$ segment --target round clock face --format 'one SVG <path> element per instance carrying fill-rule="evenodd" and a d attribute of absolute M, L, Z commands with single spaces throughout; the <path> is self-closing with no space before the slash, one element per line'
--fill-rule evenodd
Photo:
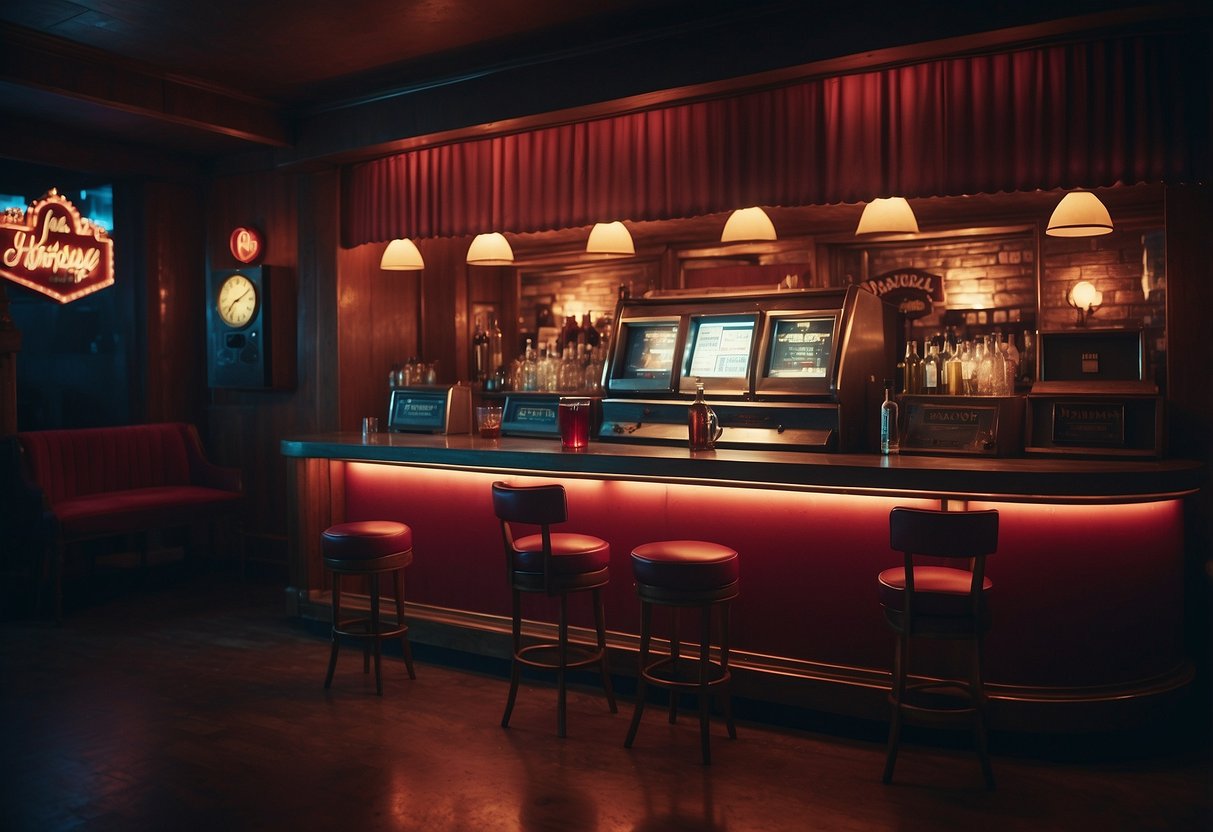
<path fill-rule="evenodd" d="M 234 274 L 225 279 L 219 289 L 216 304 L 217 311 L 222 321 L 232 327 L 243 327 L 251 321 L 257 308 L 257 289 L 253 282 L 243 274 Z"/>

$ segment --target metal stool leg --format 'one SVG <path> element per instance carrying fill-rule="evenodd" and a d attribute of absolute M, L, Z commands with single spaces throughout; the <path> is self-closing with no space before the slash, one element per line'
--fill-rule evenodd
<path fill-rule="evenodd" d="M 520 677 L 520 667 L 519 656 L 522 648 L 521 639 L 521 625 L 520 592 L 516 588 L 513 592 L 512 623 L 512 634 L 513 656 L 511 663 L 511 681 L 506 706 L 501 722 L 502 727 L 508 727 L 513 708 L 515 703 Z"/>
<path fill-rule="evenodd" d="M 730 623 L 730 602 L 726 601 L 720 605 L 720 640 L 721 672 L 725 675 L 729 675 Z M 729 738 L 736 739 L 737 735 L 732 713 L 731 700 L 731 680 L 724 685 L 723 695 L 723 706 Z"/>
<path fill-rule="evenodd" d="M 330 658 L 324 684 L 325 690 L 330 688 L 338 656 L 339 646 L 337 631 L 340 619 L 340 576 L 337 572 L 332 574 L 332 621 Z"/>
<path fill-rule="evenodd" d="M 886 784 L 891 783 L 899 746 L 902 717 L 902 706 L 906 685 L 906 677 L 909 658 L 909 639 L 906 633 L 898 633 L 894 659 L 892 686 L 890 697 L 892 706 L 886 762 L 882 782 Z"/>
<path fill-rule="evenodd" d="M 601 656 L 600 667 L 603 685 L 611 713 L 617 713 L 618 709 L 614 695 L 610 675 L 608 657 L 606 648 L 605 619 L 601 590 L 593 589 L 593 599 L 598 650 Z"/>
<path fill-rule="evenodd" d="M 636 693 L 637 701 L 630 727 L 624 743 L 624 748 L 631 748 L 639 727 L 645 704 L 646 692 L 646 685 L 645 672 L 648 665 L 651 633 L 652 606 L 646 601 L 641 602 L 642 611 L 641 634 L 639 660 L 639 670 Z"/>
<path fill-rule="evenodd" d="M 407 628 L 404 617 L 404 607 L 403 603 L 404 585 L 403 569 L 397 569 L 394 574 L 394 585 L 397 626 L 401 628 Z M 411 647 L 406 629 L 401 636 L 403 656 L 409 678 L 416 679 L 412 658 Z"/>
<path fill-rule="evenodd" d="M 371 574 L 370 579 L 371 603 L 370 621 L 368 623 L 368 628 L 371 635 L 370 646 L 373 651 L 375 672 L 376 694 L 382 697 L 381 658 L 381 641 L 379 637 L 380 629 L 380 583 L 378 574 Z"/>
<path fill-rule="evenodd" d="M 670 612 L 672 620 L 670 646 L 670 665 L 672 677 L 677 678 L 680 655 L 679 612 L 678 607 L 672 607 Z M 669 721 L 672 724 L 676 723 L 678 703 L 677 688 L 670 688 Z"/>
<path fill-rule="evenodd" d="M 557 708 L 558 736 L 562 738 L 566 736 L 567 665 L 568 659 L 568 629 L 567 594 L 561 592 L 560 599 L 558 634 L 558 661 L 557 676 L 558 698 Z"/>

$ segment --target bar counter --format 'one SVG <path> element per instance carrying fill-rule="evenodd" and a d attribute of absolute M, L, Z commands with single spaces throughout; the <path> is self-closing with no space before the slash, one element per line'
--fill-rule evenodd
<path fill-rule="evenodd" d="M 884 720 L 893 641 L 877 601 L 876 574 L 901 560 L 888 544 L 888 511 L 896 505 L 1000 510 L 1000 545 L 988 568 L 995 585 L 986 666 L 993 727 L 1011 730 L 1097 730 L 1147 716 L 1188 691 L 1194 671 L 1184 649 L 1184 497 L 1203 486 L 1203 466 L 1186 460 L 1126 461 L 1018 458 L 1006 459 L 724 450 L 691 453 L 686 448 L 593 442 L 586 451 L 562 451 L 558 439 L 392 434 L 339 433 L 287 439 L 281 443 L 291 483 L 289 613 L 322 620 L 329 616 L 328 581 L 320 559 L 320 532 L 331 523 L 368 519 L 398 519 L 414 529 L 415 560 L 406 573 L 406 607 L 414 641 L 495 657 L 508 656 L 509 604 L 500 533 L 489 499 L 491 482 L 562 482 L 568 493 L 568 529 L 603 537 L 612 545 L 612 582 L 604 597 L 614 671 L 633 675 L 640 619 L 628 555 L 634 546 L 658 539 L 701 538 L 732 546 L 742 557 L 741 597 L 734 604 L 733 656 L 738 696 Z M 556 606 L 542 599 L 523 611 L 533 633 L 553 630 Z M 574 638 L 585 639 L 591 617 L 573 603 Z"/>

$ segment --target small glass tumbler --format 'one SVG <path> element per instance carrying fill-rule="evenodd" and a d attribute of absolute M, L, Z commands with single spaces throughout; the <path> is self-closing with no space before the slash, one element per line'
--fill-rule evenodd
<path fill-rule="evenodd" d="M 488 439 L 495 439 L 501 436 L 502 406 L 478 406 L 476 410 L 477 421 L 480 437 Z"/>
<path fill-rule="evenodd" d="M 362 440 L 365 442 L 372 441 L 374 435 L 379 432 L 379 417 L 369 416 L 362 419 Z"/>

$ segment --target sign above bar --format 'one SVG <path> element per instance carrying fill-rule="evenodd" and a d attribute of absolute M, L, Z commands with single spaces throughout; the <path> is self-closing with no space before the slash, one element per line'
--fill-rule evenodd
<path fill-rule="evenodd" d="M 114 281 L 113 252 L 112 241 L 105 230 L 87 218 L 82 217 L 70 201 L 53 189 L 22 212 L 19 208 L 8 208 L 0 219 L 0 276 L 66 303 L 112 285 Z"/>
<path fill-rule="evenodd" d="M 911 319 L 923 317 L 931 313 L 934 303 L 945 301 L 942 277 L 917 268 L 903 268 L 881 274 L 860 283 L 861 288 L 879 297 L 885 302 L 897 307 L 902 314 Z"/>

